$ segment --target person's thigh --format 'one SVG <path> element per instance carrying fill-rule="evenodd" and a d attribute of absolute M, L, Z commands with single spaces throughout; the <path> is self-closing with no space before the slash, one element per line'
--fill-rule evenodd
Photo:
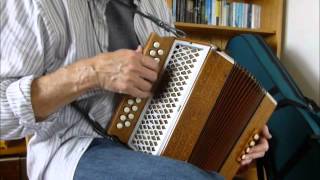
<path fill-rule="evenodd" d="M 130 179 L 145 180 L 143 179 L 150 180 L 156 179 L 161 180 L 165 179 L 202 180 L 212 179 L 217 180 L 224 179 L 216 173 L 208 173 L 190 164 L 163 157 L 149 155 L 142 153 L 133 151 L 118 143 L 102 139 L 96 139 L 82 157 L 78 165 L 74 176 L 74 180 L 85 180 L 89 179 L 100 180 L 105 180 L 122 179 L 126 180 Z"/>

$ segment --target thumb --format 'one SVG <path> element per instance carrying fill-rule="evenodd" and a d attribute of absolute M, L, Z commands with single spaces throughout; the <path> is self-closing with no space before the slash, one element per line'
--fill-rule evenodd
<path fill-rule="evenodd" d="M 268 139 L 271 139 L 272 137 L 272 136 L 269 131 L 268 127 L 265 125 L 262 130 L 262 134 Z"/>
<path fill-rule="evenodd" d="M 138 53 L 142 53 L 142 46 L 140 44 L 135 51 Z"/>

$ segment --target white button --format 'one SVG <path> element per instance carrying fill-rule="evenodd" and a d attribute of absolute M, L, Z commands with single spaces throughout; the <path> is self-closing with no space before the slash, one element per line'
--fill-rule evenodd
<path fill-rule="evenodd" d="M 260 137 L 259 134 L 255 134 L 253 138 L 255 141 L 258 141 Z"/>
<path fill-rule="evenodd" d="M 130 127 L 131 125 L 132 124 L 128 121 L 125 122 L 125 127 Z"/>
<path fill-rule="evenodd" d="M 161 49 L 158 50 L 158 55 L 162 56 L 164 53 L 165 52 Z"/>
<path fill-rule="evenodd" d="M 255 141 L 251 141 L 249 144 L 250 147 L 256 146 L 254 145 L 256 144 Z"/>
<path fill-rule="evenodd" d="M 133 105 L 134 104 L 134 100 L 132 99 L 128 99 L 128 103 L 129 105 Z"/>
<path fill-rule="evenodd" d="M 155 61 L 159 63 L 160 62 L 160 58 L 154 58 Z"/>
<path fill-rule="evenodd" d="M 123 128 L 123 124 L 122 123 L 118 123 L 117 125 L 117 129 L 122 129 Z"/>
<path fill-rule="evenodd" d="M 156 55 L 156 51 L 155 50 L 151 50 L 149 54 L 151 55 L 149 56 L 155 57 Z"/>
<path fill-rule="evenodd" d="M 242 155 L 241 158 L 241 160 L 245 160 L 246 159 L 246 155 Z"/>
<path fill-rule="evenodd" d="M 132 109 L 135 113 L 138 109 L 138 106 L 132 106 Z"/>
<path fill-rule="evenodd" d="M 250 151 L 250 148 L 248 146 L 245 151 L 247 153 L 251 152 Z"/>
<path fill-rule="evenodd" d="M 134 114 L 129 114 L 128 117 L 130 120 L 134 119 Z"/>
<path fill-rule="evenodd" d="M 127 118 L 125 115 L 121 115 L 120 118 L 121 121 L 125 121 Z"/>
<path fill-rule="evenodd" d="M 154 42 L 153 47 L 155 48 L 159 48 L 160 47 L 160 43 L 158 42 Z"/>
<path fill-rule="evenodd" d="M 136 103 L 141 103 L 142 99 L 140 98 L 136 98 Z"/>
<path fill-rule="evenodd" d="M 125 113 L 129 113 L 130 112 L 130 108 L 129 107 L 125 107 L 124 110 Z"/>

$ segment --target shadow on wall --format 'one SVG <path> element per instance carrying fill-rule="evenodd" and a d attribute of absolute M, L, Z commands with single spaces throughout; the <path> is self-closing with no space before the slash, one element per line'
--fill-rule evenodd
<path fill-rule="evenodd" d="M 318 92 L 320 88 L 320 84 L 319 81 L 320 77 L 317 77 L 317 74 L 309 73 L 313 71 L 312 70 L 310 66 L 306 65 L 304 60 L 302 56 L 293 49 L 288 47 L 282 57 L 281 61 L 282 63 L 286 68 L 297 84 L 298 86 L 304 94 L 306 96 L 312 99 L 320 106 L 320 92 Z M 318 85 L 318 86 L 314 84 L 315 83 L 319 84 Z M 294 59 L 296 61 L 291 61 Z"/>

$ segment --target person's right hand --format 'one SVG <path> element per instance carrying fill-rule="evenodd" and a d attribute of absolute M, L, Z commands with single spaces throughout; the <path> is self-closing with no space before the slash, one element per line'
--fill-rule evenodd
<path fill-rule="evenodd" d="M 103 53 L 91 59 L 90 59 L 92 67 L 95 73 L 96 81 L 98 87 L 103 89 L 108 90 L 115 92 L 127 94 L 135 97 L 139 97 L 144 98 L 150 95 L 153 83 L 157 80 L 157 75 L 159 70 L 158 63 L 150 57 L 142 55 L 142 49 L 140 46 L 135 50 L 118 50 L 114 52 L 107 53 Z"/>

